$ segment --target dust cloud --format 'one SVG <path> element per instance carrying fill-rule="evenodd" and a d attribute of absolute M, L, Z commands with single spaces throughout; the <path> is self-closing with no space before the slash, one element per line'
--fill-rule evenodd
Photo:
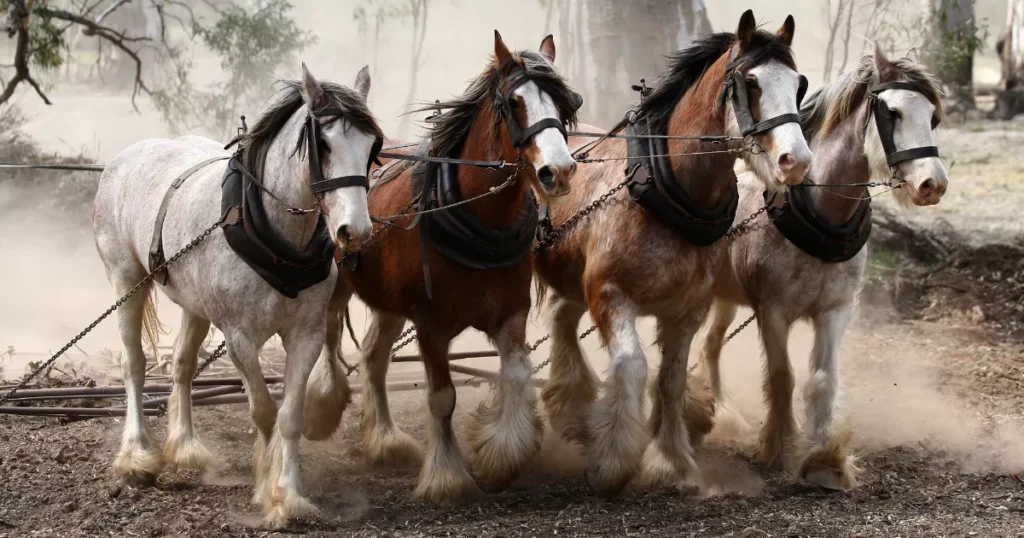
<path fill-rule="evenodd" d="M 350 84 L 359 68 L 370 64 L 373 81 L 369 103 L 390 136 L 397 134 L 410 104 L 460 94 L 466 82 L 482 70 L 493 48 L 492 30 L 497 28 L 513 48 L 535 48 L 546 34 L 559 30 L 557 18 L 549 20 L 540 3 L 489 0 L 430 2 L 417 88 L 410 96 L 411 26 L 403 21 L 386 22 L 378 37 L 359 30 L 352 11 L 364 2 L 295 0 L 295 16 L 300 25 L 316 34 L 319 41 L 299 56 L 319 78 Z M 68 210 L 75 216 L 33 210 L 41 192 L 25 193 L 0 184 L 0 199 L 24 209 L 0 214 L 0 243 L 4 257 L 0 267 L 0 352 L 13 345 L 18 361 L 0 358 L 6 378 L 19 373 L 27 360 L 36 360 L 61 345 L 102 312 L 114 298 L 95 250 L 85 208 Z M 1020 467 L 1024 462 L 1024 434 L 1019 423 L 991 423 L 976 415 L 966 403 L 940 389 L 936 364 L 927 350 L 911 350 L 897 344 L 858 354 L 845 345 L 842 366 L 842 412 L 854 427 L 859 450 L 922 445 L 949 453 L 971 469 Z M 136 113 L 127 94 L 98 91 L 96 86 L 62 82 L 60 73 L 49 73 L 53 106 L 46 106 L 24 85 L 13 101 L 29 117 L 24 129 L 46 152 L 82 153 L 104 163 L 130 144 L 142 138 L 172 135 L 150 102 L 140 97 Z M 818 0 L 762 1 L 754 11 L 765 28 L 776 28 L 790 12 L 798 20 L 794 49 L 802 72 L 810 78 L 812 88 L 821 82 L 822 49 L 827 37 L 823 3 Z M 756 329 L 749 328 L 726 347 L 723 361 L 727 388 L 741 414 L 754 426 L 738 439 L 752 446 L 763 410 L 760 383 L 762 360 Z M 113 367 L 97 357 L 103 349 L 119 350 L 116 323 L 111 318 L 82 340 L 73 360 L 91 360 L 95 368 Z M 714 29 L 732 30 L 749 1 L 711 0 L 706 2 Z M 800 384 L 806 376 L 806 359 L 813 340 L 809 329 L 799 324 L 791 334 L 790 353 Z M 549 434 L 543 459 L 560 472 L 579 468 L 581 461 Z M 486 339 L 478 333 L 466 333 L 453 344 L 454 351 L 489 349 Z M 597 371 L 603 373 L 608 357 L 593 335 L 583 344 Z M 213 78 L 220 69 L 209 55 L 196 52 L 197 78 Z M 653 371 L 658 359 L 654 349 L 653 321 L 644 320 L 640 327 Z M 757 492 L 758 480 L 741 476 L 721 479 L 740 491 Z M 165 299 L 160 302 L 161 318 L 174 334 L 178 309 Z M 394 375 L 417 380 L 422 374 L 419 364 L 395 364 Z M 977 63 L 979 78 L 991 79 L 993 64 L 988 51 Z M 351 308 L 357 333 L 366 328 L 365 307 L 354 303 Z M 531 341 L 545 333 L 541 316 L 533 316 L 529 333 Z M 470 366 L 496 368 L 496 359 L 467 360 Z M 297 78 L 300 64 L 276 74 L 283 78 Z M 480 399 L 485 392 L 466 389 L 459 399 Z M 344 347 L 351 358 L 356 350 L 346 336 Z M 729 467 L 709 456 L 711 469 Z M 593 80 L 571 81 L 583 89 L 593 84 Z M 546 358 L 546 345 L 536 355 L 535 360 Z M 408 401 L 423 402 L 418 393 Z M 587 121 L 586 105 L 580 119 Z M 556 33 L 556 45 L 565 39 Z M 561 55 L 555 65 L 565 65 Z"/>

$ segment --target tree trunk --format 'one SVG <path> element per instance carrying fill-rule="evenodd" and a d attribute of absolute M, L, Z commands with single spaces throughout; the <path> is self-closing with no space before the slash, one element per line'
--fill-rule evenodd
<path fill-rule="evenodd" d="M 996 50 L 1001 60 L 1001 79 L 997 96 L 996 106 L 992 113 L 992 117 L 999 119 L 1009 119 L 1024 112 L 1024 0 L 1008 0 L 1007 26 L 996 45 Z"/>
<path fill-rule="evenodd" d="M 600 125 L 609 126 L 620 120 L 628 108 L 639 96 L 630 89 L 631 85 L 638 84 L 642 77 L 650 86 L 665 66 L 665 55 L 685 47 L 694 39 L 712 32 L 704 0 L 586 0 L 589 64 L 594 67 L 594 94 L 596 98 L 590 116 Z"/>
<path fill-rule="evenodd" d="M 974 0 L 927 0 L 934 22 L 930 42 L 926 47 L 923 55 L 925 62 L 947 88 L 947 97 L 953 106 L 964 110 L 974 108 L 973 83 L 973 53 L 975 34 Z"/>

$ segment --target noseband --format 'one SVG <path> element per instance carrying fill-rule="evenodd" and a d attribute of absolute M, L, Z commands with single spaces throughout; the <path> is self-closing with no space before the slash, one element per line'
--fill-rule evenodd
<path fill-rule="evenodd" d="M 562 121 L 555 118 L 544 118 L 524 129 L 520 126 L 512 111 L 511 102 L 516 97 L 512 94 L 518 87 L 531 80 L 524 68 L 518 68 L 503 80 L 496 92 L 495 99 L 495 106 L 499 116 L 499 120 L 503 120 L 512 143 L 515 148 L 520 149 L 535 135 L 548 128 L 555 128 L 561 133 L 563 137 L 567 139 L 567 131 Z M 579 93 L 573 92 L 574 98 L 573 109 L 577 110 L 583 105 L 583 98 Z"/>
<path fill-rule="evenodd" d="M 743 73 L 736 68 L 739 60 L 734 60 L 728 67 L 720 98 L 720 106 L 724 106 L 726 100 L 731 98 L 736 119 L 741 132 L 744 137 L 760 134 L 787 123 L 800 123 L 800 117 L 798 113 L 788 113 L 755 123 L 749 106 L 748 85 Z M 799 83 L 797 95 L 797 109 L 799 109 L 808 86 L 808 82 L 805 76 L 799 74 Z"/>
<path fill-rule="evenodd" d="M 886 156 L 887 162 L 890 167 L 903 162 L 922 158 L 939 156 L 938 148 L 934 146 L 925 146 L 901 150 L 897 150 L 894 137 L 896 115 L 880 97 L 881 92 L 892 90 L 904 90 L 911 91 L 926 95 L 920 87 L 912 83 L 903 81 L 880 84 L 872 87 L 869 96 L 871 102 L 877 130 Z M 932 116 L 931 127 L 933 131 L 939 124 L 940 120 L 937 113 Z"/>
<path fill-rule="evenodd" d="M 340 188 L 359 186 L 369 190 L 369 182 L 366 174 L 343 176 L 328 179 L 324 178 L 322 165 L 318 150 L 318 142 L 322 137 L 320 120 L 329 123 L 342 118 L 342 110 L 331 107 L 309 112 L 307 122 L 300 133 L 300 137 L 304 136 L 306 140 L 306 148 L 309 159 L 309 171 L 311 192 L 316 195 Z M 367 170 L 372 162 L 380 164 L 377 157 L 384 141 L 377 137 L 371 150 Z"/>

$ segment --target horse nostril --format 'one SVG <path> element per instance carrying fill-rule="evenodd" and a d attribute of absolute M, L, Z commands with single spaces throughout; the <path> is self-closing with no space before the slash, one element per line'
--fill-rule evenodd
<path fill-rule="evenodd" d="M 791 169 L 796 166 L 797 161 L 793 155 L 789 153 L 784 153 L 779 157 L 778 162 L 778 166 L 780 170 L 786 171 Z"/>
<path fill-rule="evenodd" d="M 537 173 L 538 179 L 543 185 L 549 186 L 553 185 L 555 175 L 553 169 L 547 165 L 540 168 Z"/>
<path fill-rule="evenodd" d="M 348 227 L 347 225 L 343 225 L 338 228 L 337 237 L 342 239 L 347 242 L 351 241 L 351 237 L 349 233 Z"/>
<path fill-rule="evenodd" d="M 932 178 L 928 178 L 921 183 L 918 188 L 919 194 L 923 197 L 928 198 L 932 197 L 936 190 L 936 181 Z"/>
<path fill-rule="evenodd" d="M 577 165 L 576 161 L 573 161 L 569 169 L 569 173 L 570 175 L 574 175 L 576 173 L 577 169 Z"/>

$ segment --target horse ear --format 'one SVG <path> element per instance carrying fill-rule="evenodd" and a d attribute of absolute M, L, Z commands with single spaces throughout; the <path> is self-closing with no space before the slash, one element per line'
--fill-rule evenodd
<path fill-rule="evenodd" d="M 789 15 L 785 20 L 783 26 L 778 30 L 777 34 L 787 46 L 791 46 L 795 29 L 795 22 L 793 16 Z"/>
<path fill-rule="evenodd" d="M 495 48 L 494 52 L 498 67 L 508 62 L 512 61 L 512 55 L 511 53 L 503 41 L 499 32 L 495 29 L 494 33 L 495 37 Z"/>
<path fill-rule="evenodd" d="M 756 31 L 756 22 L 752 10 L 749 9 L 744 12 L 740 19 L 736 34 L 738 40 L 740 44 L 741 50 L 745 51 L 748 47 Z"/>
<path fill-rule="evenodd" d="M 552 64 L 555 60 L 556 54 L 556 50 L 553 35 L 549 34 L 549 35 L 545 37 L 540 46 L 539 50 L 542 55 L 546 57 Z"/>
<path fill-rule="evenodd" d="M 873 56 L 877 75 L 880 81 L 888 80 L 888 73 L 892 68 L 892 63 L 885 55 L 876 41 L 874 47 Z"/>
<path fill-rule="evenodd" d="M 302 89 L 303 97 L 307 105 L 313 110 L 318 109 L 326 105 L 326 93 L 320 85 L 309 71 L 304 61 L 302 64 Z"/>
<path fill-rule="evenodd" d="M 361 94 L 365 98 L 367 97 L 371 84 L 371 80 L 368 65 L 366 65 L 360 69 L 356 77 L 353 88 Z"/>

